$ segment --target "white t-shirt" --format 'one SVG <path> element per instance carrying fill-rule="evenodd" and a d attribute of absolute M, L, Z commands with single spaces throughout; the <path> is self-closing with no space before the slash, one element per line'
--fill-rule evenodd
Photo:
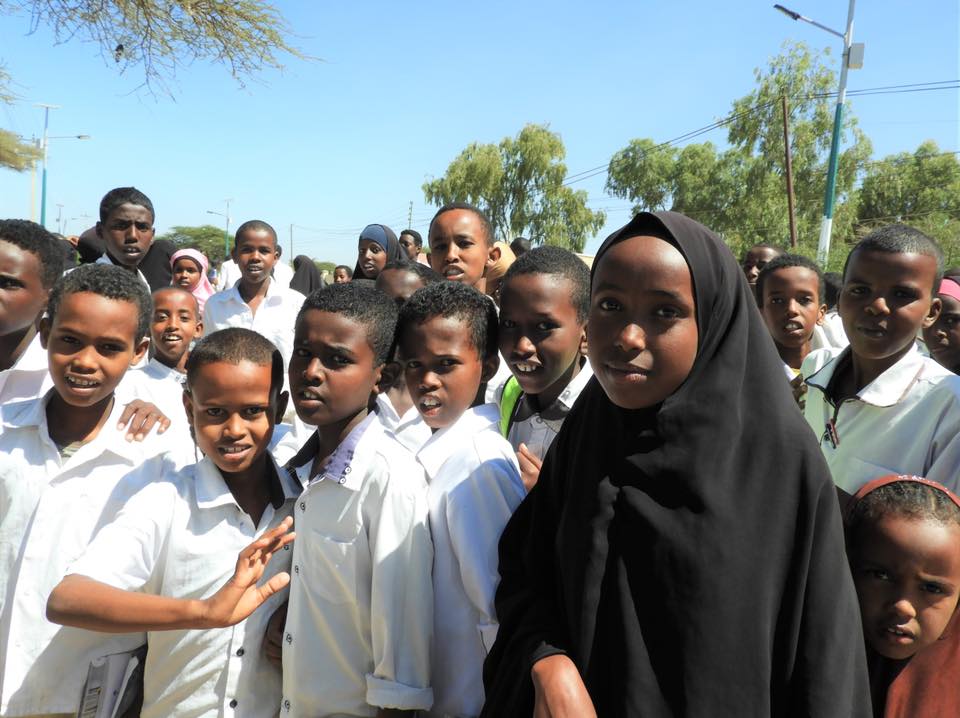
<path fill-rule="evenodd" d="M 179 471 L 160 458 L 149 462 L 138 472 L 153 480 L 124 506 L 115 519 L 100 531 L 79 560 L 68 570 L 118 588 L 177 598 L 202 600 L 210 597 L 232 577 L 239 552 L 290 514 L 302 487 L 271 460 L 279 483 L 272 483 L 273 498 L 257 524 L 239 506 L 215 464 L 206 458 Z M 142 718 L 157 718 L 213 715 L 257 718 L 274 714 L 281 695 L 281 671 L 266 660 L 261 647 L 269 617 L 287 599 L 285 590 L 271 597 L 246 620 L 225 629 L 148 631 Z M 275 553 L 262 580 L 290 568 L 291 550 Z"/>
<path fill-rule="evenodd" d="M 477 716 L 484 702 L 482 675 L 483 662 L 496 637 L 498 626 L 494 608 L 494 594 L 499 581 L 497 548 L 500 535 L 510 517 L 525 495 L 514 450 L 498 430 L 499 410 L 495 404 L 487 404 L 466 411 L 455 423 L 433 434 L 416 456 L 428 475 L 428 496 L 435 555 L 433 573 L 434 613 L 432 669 L 434 693 L 432 715 Z"/>

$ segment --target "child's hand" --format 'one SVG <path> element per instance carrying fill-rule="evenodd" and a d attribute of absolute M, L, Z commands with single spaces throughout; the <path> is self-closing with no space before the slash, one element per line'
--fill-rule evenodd
<path fill-rule="evenodd" d="M 136 399 L 126 405 L 118 423 L 118 430 L 127 429 L 126 441 L 143 441 L 156 424 L 160 424 L 156 432 L 161 435 L 170 425 L 170 419 L 165 415 L 152 403 Z"/>
<path fill-rule="evenodd" d="M 552 655 L 537 661 L 531 671 L 535 692 L 534 718 L 596 718 L 597 714 L 583 681 L 574 663 L 566 655 Z"/>
<path fill-rule="evenodd" d="M 264 655 L 270 663 L 278 667 L 282 667 L 282 645 L 288 606 L 288 602 L 285 602 L 275 611 L 269 620 L 266 629 L 262 646 Z"/>
<path fill-rule="evenodd" d="M 542 460 L 529 450 L 525 444 L 521 443 L 517 455 L 519 465 L 520 469 L 521 479 L 527 492 L 529 492 L 537 482 L 542 465 Z"/>
<path fill-rule="evenodd" d="M 293 524 L 293 517 L 286 517 L 280 525 L 267 532 L 240 552 L 233 577 L 215 594 L 203 602 L 203 625 L 213 628 L 232 626 L 243 620 L 275 593 L 285 587 L 291 579 L 288 572 L 279 573 L 261 586 L 257 585 L 272 555 L 294 540 L 295 533 L 289 531 Z"/>

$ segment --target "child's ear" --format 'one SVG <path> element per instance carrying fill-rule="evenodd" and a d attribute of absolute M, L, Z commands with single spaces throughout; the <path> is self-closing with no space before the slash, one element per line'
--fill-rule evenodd
<path fill-rule="evenodd" d="M 931 301 L 930 308 L 922 323 L 922 327 L 926 329 L 930 328 L 936 321 L 938 319 L 942 309 L 942 302 L 939 297 L 934 297 Z"/>
<path fill-rule="evenodd" d="M 285 415 L 289 399 L 289 392 L 285 391 L 281 391 L 276 402 L 276 410 L 274 419 L 274 423 L 277 424 L 282 423 L 283 417 Z"/>
<path fill-rule="evenodd" d="M 485 265 L 485 270 L 491 267 L 499 261 L 501 257 L 501 249 L 494 244 L 492 244 L 488 252 L 488 256 Z"/>
<path fill-rule="evenodd" d="M 198 320 L 196 323 L 196 336 L 203 336 L 203 325 L 204 327 L 202 320 Z"/>
<path fill-rule="evenodd" d="M 500 361 L 499 354 L 495 352 L 490 356 L 484 359 L 482 363 L 482 368 L 481 381 L 485 383 L 491 380 L 498 370 Z"/>
<path fill-rule="evenodd" d="M 581 334 L 580 338 L 579 351 L 582 356 L 587 356 L 588 345 L 587 338 L 586 323 L 584 323 L 581 328 Z"/>
<path fill-rule="evenodd" d="M 402 365 L 397 361 L 389 361 L 382 367 L 381 378 L 376 389 L 378 393 L 383 393 L 387 391 L 396 384 L 402 374 Z"/>
<path fill-rule="evenodd" d="M 387 366 L 387 362 L 376 367 L 374 371 L 374 383 L 371 392 L 371 397 L 374 397 L 383 391 L 385 391 L 385 387 L 382 386 L 385 380 L 384 375 Z"/>
<path fill-rule="evenodd" d="M 823 325 L 825 319 L 825 315 L 827 311 L 827 304 L 821 304 L 818 310 L 817 320 L 816 321 L 816 325 Z"/>
<path fill-rule="evenodd" d="M 135 346 L 134 355 L 129 366 L 133 366 L 141 361 L 149 348 L 150 342 L 150 338 L 145 337 Z"/>
<path fill-rule="evenodd" d="M 52 326 L 49 318 L 45 316 L 40 319 L 39 327 L 39 331 L 41 347 L 45 350 L 47 350 L 49 337 Z"/>

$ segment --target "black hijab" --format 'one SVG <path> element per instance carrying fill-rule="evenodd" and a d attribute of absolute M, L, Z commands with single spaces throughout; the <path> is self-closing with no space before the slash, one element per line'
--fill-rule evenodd
<path fill-rule="evenodd" d="M 305 296 L 308 296 L 317 290 L 323 288 L 324 283 L 318 269 L 312 259 L 304 255 L 299 255 L 294 258 L 293 263 L 294 273 L 289 286 Z"/>
<path fill-rule="evenodd" d="M 693 278 L 699 335 L 698 354 L 686 382 L 657 408 L 631 412 L 614 406 L 595 378 L 585 388 L 548 453 L 538 483 L 509 522 L 500 542 L 500 584 L 495 605 L 502 626 L 484 669 L 487 700 L 483 716 L 530 716 L 533 698 L 529 667 L 539 658 L 563 651 L 576 663 L 600 716 L 655 717 L 870 716 L 870 703 L 858 607 L 844 552 L 842 525 L 831 478 L 816 441 L 783 380 L 781 363 L 737 262 L 720 239 L 698 223 L 675 213 L 641 214 L 606 240 L 593 263 L 595 269 L 610 246 L 637 235 L 654 235 L 670 241 L 685 256 Z"/>

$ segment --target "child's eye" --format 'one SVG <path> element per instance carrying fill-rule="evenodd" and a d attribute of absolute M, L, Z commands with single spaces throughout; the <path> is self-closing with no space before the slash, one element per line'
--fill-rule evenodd
<path fill-rule="evenodd" d="M 901 289 L 895 291 L 894 295 L 899 299 L 916 300 L 918 297 L 917 293 L 909 290 Z"/>
<path fill-rule="evenodd" d="M 550 322 L 543 321 L 536 325 L 537 330 L 543 332 L 547 332 L 552 330 L 556 328 L 556 325 Z"/>
<path fill-rule="evenodd" d="M 444 358 L 439 361 L 440 366 L 445 367 L 452 367 L 458 365 L 459 361 L 455 359 L 451 358 Z"/>
<path fill-rule="evenodd" d="M 246 407 L 243 411 L 245 417 L 250 417 L 250 418 L 258 416 L 262 414 L 266 411 L 266 407 L 258 406 L 252 406 L 250 407 Z"/>
<path fill-rule="evenodd" d="M 415 369 L 420 368 L 421 364 L 418 360 L 408 360 L 405 364 L 405 369 Z"/>
<path fill-rule="evenodd" d="M 18 280 L 11 277 L 0 277 L 0 289 L 16 289 L 23 288 L 24 284 Z"/>
<path fill-rule="evenodd" d="M 467 248 L 472 246 L 475 244 L 473 241 L 466 238 L 460 238 L 456 240 L 456 244 L 461 248 Z"/>
<path fill-rule="evenodd" d="M 501 318 L 500 325 L 500 329 L 512 329 L 516 327 L 516 322 L 512 321 L 513 320 L 505 319 Z"/>
<path fill-rule="evenodd" d="M 675 307 L 665 306 L 656 309 L 654 313 L 658 318 L 667 319 L 675 319 L 680 316 L 680 312 Z"/>
<path fill-rule="evenodd" d="M 122 346 L 114 344 L 105 344 L 100 346 L 100 353 L 105 354 L 112 354 L 120 352 L 124 349 Z"/>
<path fill-rule="evenodd" d="M 944 587 L 939 584 L 932 582 L 924 582 L 921 587 L 924 592 L 937 595 L 945 595 L 946 593 Z"/>
<path fill-rule="evenodd" d="M 851 287 L 847 289 L 848 293 L 855 296 L 859 296 L 868 293 L 868 288 L 861 286 L 854 286 L 856 287 Z"/>
<path fill-rule="evenodd" d="M 768 299 L 768 302 L 772 305 L 779 305 L 784 303 L 784 299 L 780 297 L 773 297 Z"/>
<path fill-rule="evenodd" d="M 310 356 L 310 352 L 306 349 L 302 347 L 296 347 L 294 350 L 294 355 L 301 358 L 306 358 Z"/>
<path fill-rule="evenodd" d="M 865 572 L 869 577 L 879 581 L 887 581 L 891 579 L 888 572 L 882 569 L 867 569 Z"/>
<path fill-rule="evenodd" d="M 596 304 L 600 309 L 604 311 L 619 311 L 622 307 L 620 303 L 612 299 L 602 299 Z"/>
<path fill-rule="evenodd" d="M 210 417 L 215 418 L 221 418 L 224 414 L 224 409 L 215 407 L 213 408 L 208 408 L 205 410 L 205 414 Z"/>

